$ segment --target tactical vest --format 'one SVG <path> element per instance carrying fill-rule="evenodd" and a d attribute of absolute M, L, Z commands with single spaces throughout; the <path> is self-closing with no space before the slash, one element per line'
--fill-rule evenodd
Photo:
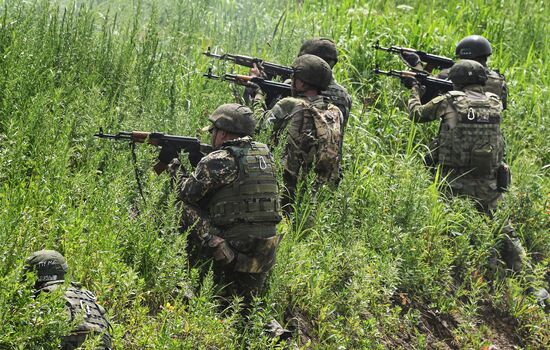
<path fill-rule="evenodd" d="M 63 337 L 61 341 L 61 349 L 68 350 L 76 349 L 83 345 L 88 335 L 97 335 L 101 334 L 101 346 L 96 349 L 106 350 L 111 349 L 111 338 L 109 333 L 110 325 L 105 316 L 105 309 L 96 303 L 96 299 L 94 294 L 87 290 L 79 288 L 77 284 L 72 283 L 65 292 L 64 297 L 66 301 L 66 307 L 70 314 L 71 321 L 82 318 L 82 322 L 77 327 L 71 335 Z M 37 292 L 50 292 L 62 285 L 63 281 L 57 281 L 48 283 Z"/>
<path fill-rule="evenodd" d="M 261 143 L 241 141 L 221 147 L 235 157 L 238 170 L 238 175 L 236 180 L 218 190 L 207 202 L 209 216 L 213 225 L 225 228 L 231 225 L 240 223 L 249 224 L 276 224 L 281 220 L 278 193 L 278 188 L 273 158 L 267 146 Z"/>
<path fill-rule="evenodd" d="M 440 130 L 439 162 L 446 167 L 452 168 L 478 176 L 494 175 L 494 172 L 503 158 L 504 144 L 500 128 L 502 107 L 499 97 L 491 93 L 485 93 L 482 98 L 467 91 L 450 91 L 445 95 L 456 114 L 456 125 L 453 127 L 447 123 L 443 124 Z"/>

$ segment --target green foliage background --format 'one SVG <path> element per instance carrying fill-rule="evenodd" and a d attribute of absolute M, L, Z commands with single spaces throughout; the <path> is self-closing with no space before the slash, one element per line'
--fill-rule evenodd
<path fill-rule="evenodd" d="M 0 349 L 53 349 L 57 337 L 68 329 L 59 309 L 49 298 L 33 299 L 29 290 L 32 281 L 20 282 L 24 257 L 41 248 L 58 249 L 68 258 L 72 278 L 98 294 L 99 302 L 109 309 L 116 349 L 191 349 L 276 348 L 285 346 L 265 336 L 261 325 L 273 317 L 288 327 L 298 327 L 301 335 L 292 341 L 299 348 L 330 349 L 413 348 L 478 348 L 497 342 L 503 332 L 517 347 L 542 348 L 550 342 L 548 317 L 523 292 L 527 284 L 541 285 L 550 261 L 549 216 L 549 62 L 548 5 L 543 1 L 407 1 L 251 1 L 132 0 L 104 1 L 3 1 L 0 13 Z M 257 309 L 245 327 L 235 306 L 220 314 L 211 280 L 200 281 L 197 272 L 186 266 L 185 235 L 179 234 L 168 178 L 150 172 L 157 150 L 143 145 L 136 150 L 147 200 L 144 204 L 136 189 L 129 146 L 99 141 L 91 136 L 98 130 L 154 130 L 193 136 L 218 105 L 235 99 L 227 84 L 205 81 L 201 75 L 212 63 L 200 53 L 210 45 L 214 50 L 252 55 L 290 65 L 302 41 L 313 36 L 326 36 L 335 39 L 342 55 L 334 76 L 353 93 L 354 105 L 345 140 L 345 178 L 336 193 L 322 193 L 314 210 L 314 225 L 306 230 L 301 224 L 312 207 L 300 206 L 298 225 L 280 224 L 284 235 L 263 307 Z M 421 163 L 422 153 L 438 126 L 414 125 L 407 120 L 405 105 L 407 94 L 396 81 L 372 75 L 374 65 L 402 69 L 399 59 L 371 49 L 374 42 L 413 47 L 451 57 L 457 40 L 475 32 L 491 40 L 494 51 L 490 63 L 508 78 L 510 95 L 504 126 L 514 181 L 506 206 L 492 223 L 477 215 L 468 201 L 443 199 Z M 533 261 L 533 271 L 490 283 L 483 277 L 490 247 L 495 243 L 497 229 L 509 215 Z M 495 326 L 495 318 L 513 326 L 511 332 Z M 232 70 L 215 61 L 215 71 Z M 196 294 L 190 301 L 183 297 L 186 289 Z M 434 331 L 433 320 L 446 331 Z"/>

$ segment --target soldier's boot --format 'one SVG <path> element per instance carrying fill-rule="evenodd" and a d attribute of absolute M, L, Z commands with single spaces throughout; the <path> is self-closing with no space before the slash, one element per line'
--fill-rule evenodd
<path fill-rule="evenodd" d="M 514 272 L 520 272 L 525 267 L 527 259 L 526 253 L 518 237 L 511 236 L 507 234 L 503 234 L 503 243 L 501 255 L 506 264 L 508 269 L 510 269 Z"/>

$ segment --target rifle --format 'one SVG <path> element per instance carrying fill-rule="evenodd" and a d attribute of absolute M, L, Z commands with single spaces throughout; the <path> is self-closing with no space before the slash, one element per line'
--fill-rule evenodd
<path fill-rule="evenodd" d="M 384 47 L 380 46 L 378 41 L 372 46 L 376 49 L 392 53 L 401 54 L 405 52 L 409 53 L 413 53 L 419 56 L 420 60 L 426 63 L 425 71 L 431 72 L 434 68 L 439 69 L 444 69 L 452 67 L 454 65 L 454 61 L 450 58 L 443 56 L 435 55 L 431 54 L 421 51 L 410 48 L 405 48 L 396 46 Z"/>
<path fill-rule="evenodd" d="M 386 71 L 380 70 L 377 66 L 374 70 L 374 74 L 379 74 L 401 78 L 415 78 L 418 82 L 426 87 L 426 91 L 421 98 L 421 103 L 424 104 L 428 102 L 439 93 L 444 93 L 453 90 L 453 83 L 450 81 L 432 77 L 427 73 L 422 72 L 402 71 L 398 71 L 394 70 Z"/>
<path fill-rule="evenodd" d="M 201 159 L 212 150 L 211 146 L 201 143 L 199 139 L 192 137 L 169 135 L 163 133 L 155 132 L 129 131 L 122 131 L 115 134 L 105 134 L 102 128 L 100 128 L 99 133 L 94 134 L 95 137 L 106 139 L 129 141 L 132 145 L 136 143 L 146 143 L 157 146 L 169 146 L 175 149 L 179 155 L 182 150 L 188 154 L 188 158 L 192 166 L 196 166 Z M 158 175 L 167 169 L 167 165 L 159 161 L 153 168 Z"/>
<path fill-rule="evenodd" d="M 210 68 L 207 73 L 203 74 L 204 77 L 217 80 L 233 82 L 233 83 L 247 87 L 254 87 L 254 84 L 260 87 L 267 95 L 266 104 L 270 106 L 270 101 L 275 99 L 287 97 L 291 95 L 291 85 L 264 79 L 260 77 L 232 74 L 224 74 L 220 76 L 214 75 Z"/>
<path fill-rule="evenodd" d="M 239 65 L 251 68 L 255 65 L 262 71 L 267 75 L 267 79 L 270 80 L 277 76 L 281 77 L 282 81 L 283 80 L 289 79 L 293 73 L 292 67 L 280 65 L 278 64 L 265 61 L 263 59 L 259 58 L 235 54 L 228 54 L 228 53 L 220 55 L 211 53 L 211 49 L 212 48 L 208 47 L 207 51 L 203 52 L 205 56 L 221 60 L 230 61 L 238 65 Z"/>

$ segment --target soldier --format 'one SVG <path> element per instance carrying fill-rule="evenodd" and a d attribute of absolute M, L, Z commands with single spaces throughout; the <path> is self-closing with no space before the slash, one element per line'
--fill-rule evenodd
<path fill-rule="evenodd" d="M 474 199 L 478 210 L 492 218 L 503 193 L 507 189 L 510 179 L 509 167 L 503 162 L 504 152 L 504 144 L 500 126 L 502 115 L 502 104 L 498 95 L 485 91 L 483 87 L 487 79 L 487 72 L 484 66 L 475 61 L 465 59 L 456 63 L 449 71 L 449 77 L 456 89 L 434 99 L 422 106 L 420 100 L 421 89 L 414 78 L 405 84 L 412 87 L 412 95 L 409 101 L 409 118 L 416 122 L 428 122 L 441 119 L 437 147 L 432 155 L 435 164 L 441 166 L 442 173 L 449 183 L 451 196 L 464 196 Z M 509 269 L 520 272 L 527 263 L 525 252 L 511 225 L 506 224 L 502 230 L 502 243 L 500 254 Z"/>
<path fill-rule="evenodd" d="M 501 100 L 504 110 L 507 106 L 507 89 L 505 77 L 497 71 L 489 69 L 487 66 L 488 57 L 492 54 L 492 48 L 489 41 L 485 38 L 479 35 L 471 35 L 460 40 L 455 49 L 455 56 L 461 59 L 466 59 L 473 60 L 481 64 L 486 70 L 487 80 L 484 86 L 484 91 L 496 94 Z M 402 53 L 403 59 L 412 67 L 419 69 L 423 69 L 420 63 L 420 58 L 415 53 Z M 444 69 L 436 77 L 443 79 L 449 79 L 449 69 Z"/>
<path fill-rule="evenodd" d="M 52 250 L 41 250 L 33 253 L 26 259 L 25 268 L 29 272 L 35 272 L 37 276 L 35 287 L 36 295 L 44 292 L 48 293 L 60 288 L 66 288 L 64 295 L 66 302 L 66 308 L 71 321 L 72 321 L 82 316 L 82 321 L 71 335 L 63 337 L 61 341 L 61 349 L 66 350 L 77 349 L 84 344 L 88 336 L 101 336 L 101 344 L 98 349 L 104 350 L 111 349 L 111 338 L 108 331 L 110 325 L 105 315 L 105 309 L 96 303 L 95 295 L 91 292 L 82 288 L 75 283 L 71 283 L 69 287 L 64 287 L 64 280 L 68 267 L 65 259 L 59 252 Z"/>
<path fill-rule="evenodd" d="M 217 108 L 209 118 L 212 145 L 215 150 L 200 161 L 192 175 L 182 180 L 178 196 L 183 205 L 182 228 L 191 230 L 189 237 L 189 254 L 192 264 L 213 257 L 214 261 L 213 269 L 216 282 L 221 286 L 225 286 L 225 294 L 229 295 L 236 294 L 244 298 L 245 305 L 249 305 L 252 298 L 262 292 L 267 275 L 275 260 L 275 252 L 280 238 L 276 235 L 276 225 L 281 219 L 277 183 L 273 158 L 267 146 L 252 140 L 255 126 L 255 121 L 252 111 L 247 107 L 237 104 L 224 104 Z"/>
<path fill-rule="evenodd" d="M 332 70 L 338 61 L 338 52 L 334 42 L 330 39 L 326 38 L 313 38 L 305 41 L 300 48 L 298 57 L 307 54 L 311 54 L 319 57 L 326 61 Z M 327 88 L 321 92 L 321 95 L 329 99 L 329 101 L 341 110 L 343 117 L 342 133 L 344 130 L 348 121 L 352 105 L 352 101 L 351 97 L 345 88 L 337 83 L 333 76 Z"/>
<path fill-rule="evenodd" d="M 285 139 L 283 155 L 284 168 L 283 179 L 287 192 L 283 199 L 283 208 L 286 214 L 290 214 L 290 205 L 294 200 L 298 180 L 306 177 L 310 170 L 314 170 L 316 177 L 314 191 L 322 184 L 337 184 L 339 180 L 339 168 L 341 140 L 342 112 L 325 97 L 321 92 L 327 89 L 332 80 L 332 73 L 329 64 L 317 56 L 308 54 L 297 57 L 293 64 L 294 73 L 291 82 L 293 96 L 280 100 L 272 109 L 265 112 L 264 117 L 268 123 L 273 125 L 272 134 L 273 142 L 277 145 L 283 133 Z"/>

